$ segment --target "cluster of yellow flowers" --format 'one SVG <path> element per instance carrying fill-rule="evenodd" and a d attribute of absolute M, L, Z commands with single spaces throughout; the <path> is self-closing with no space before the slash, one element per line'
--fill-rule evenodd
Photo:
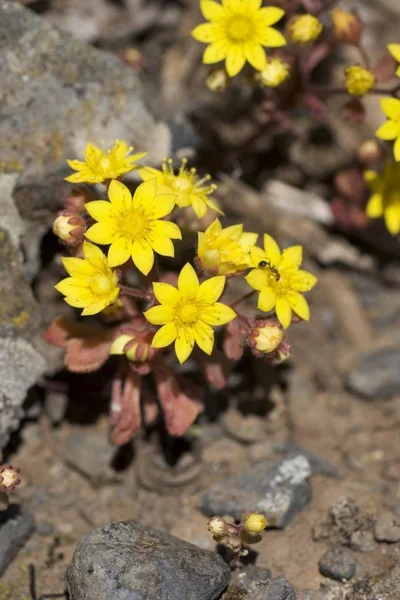
<path fill-rule="evenodd" d="M 76 221 L 82 229 L 82 257 L 70 257 L 62 259 L 69 276 L 56 286 L 71 306 L 83 309 L 82 315 L 93 315 L 113 305 L 125 288 L 120 282 L 121 272 L 117 269 L 131 260 L 140 273 L 156 280 L 156 271 L 152 272 L 156 254 L 172 258 L 175 252 L 173 241 L 182 239 L 181 229 L 172 220 L 173 209 L 191 207 L 198 216 L 203 216 L 208 209 L 222 213 L 210 196 L 217 186 L 206 183 L 210 177 L 199 179 L 194 170 L 189 170 L 184 161 L 176 174 L 170 159 L 164 161 L 161 170 L 137 166 L 137 157 L 144 157 L 144 153 L 130 156 L 131 149 L 122 141 L 116 141 L 107 152 L 89 143 L 86 149 L 85 162 L 68 161 L 76 171 L 67 181 L 93 183 L 102 182 L 107 184 L 108 200 L 95 200 L 87 202 L 84 207 L 92 221 L 86 229 L 82 216 Z M 161 326 L 152 339 L 152 348 L 163 348 L 173 343 L 180 363 L 188 359 L 196 343 L 206 354 L 211 354 L 214 344 L 214 327 L 227 324 L 237 316 L 232 307 L 218 301 L 224 292 L 227 275 L 242 274 L 253 289 L 259 292 L 258 308 L 264 312 L 276 311 L 276 315 L 285 329 L 291 324 L 292 311 L 302 319 L 309 320 L 309 307 L 301 293 L 311 289 L 317 281 L 316 277 L 300 269 L 303 249 L 298 245 L 281 252 L 275 241 L 268 235 L 264 235 L 264 250 L 255 246 L 258 234 L 243 231 L 243 224 L 223 228 L 217 218 L 206 230 L 198 233 L 197 263 L 206 278 L 201 284 L 193 267 L 188 262 L 179 273 L 177 287 L 163 281 L 153 281 L 153 294 L 158 303 L 143 313 L 152 325 Z M 56 219 L 55 232 L 66 241 L 73 235 L 70 213 Z M 119 179 L 122 174 L 136 169 L 143 180 L 133 194 Z M 108 247 L 107 256 L 96 244 Z"/>

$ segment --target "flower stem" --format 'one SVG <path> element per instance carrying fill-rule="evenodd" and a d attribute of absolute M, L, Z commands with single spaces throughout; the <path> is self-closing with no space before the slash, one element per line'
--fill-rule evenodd
<path fill-rule="evenodd" d="M 140 290 L 136 288 L 132 288 L 128 286 L 123 285 L 119 285 L 120 290 L 120 294 L 140 299 L 144 299 L 151 300 L 153 299 L 153 293 L 151 292 L 147 292 Z"/>
<path fill-rule="evenodd" d="M 256 292 L 255 290 L 251 290 L 251 291 L 242 296 L 230 305 L 233 309 L 244 301 L 253 296 Z"/>

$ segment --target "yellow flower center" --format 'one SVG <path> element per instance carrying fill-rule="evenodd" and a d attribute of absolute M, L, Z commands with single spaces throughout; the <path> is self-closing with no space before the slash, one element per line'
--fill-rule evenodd
<path fill-rule="evenodd" d="M 130 214 L 125 214 L 118 220 L 116 229 L 121 237 L 132 240 L 142 237 L 147 233 L 149 221 L 147 217 L 137 212 L 133 212 Z"/>
<path fill-rule="evenodd" d="M 177 316 L 180 321 L 184 323 L 191 323 L 195 322 L 198 316 L 198 310 L 196 306 L 192 304 L 184 303 L 178 307 L 177 312 Z"/>
<path fill-rule="evenodd" d="M 97 296 L 104 296 L 112 292 L 114 288 L 114 283 L 111 278 L 104 274 L 100 274 L 93 277 L 89 282 L 89 286 L 93 293 Z"/>
<path fill-rule="evenodd" d="M 227 34 L 230 39 L 235 42 L 240 42 L 246 40 L 251 36 L 252 26 L 251 20 L 244 16 L 235 16 L 228 20 L 227 27 Z"/>

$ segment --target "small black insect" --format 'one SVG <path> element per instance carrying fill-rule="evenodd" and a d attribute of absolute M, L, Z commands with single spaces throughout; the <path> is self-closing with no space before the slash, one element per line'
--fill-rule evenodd
<path fill-rule="evenodd" d="M 273 266 L 272 266 L 270 261 L 268 260 L 263 260 L 258 263 L 258 267 L 261 268 L 268 268 L 275 278 L 276 282 L 280 280 L 280 274 L 278 270 Z"/>

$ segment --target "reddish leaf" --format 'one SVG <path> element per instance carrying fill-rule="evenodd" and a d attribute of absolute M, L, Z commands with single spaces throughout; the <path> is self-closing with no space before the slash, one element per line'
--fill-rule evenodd
<path fill-rule="evenodd" d="M 239 319 L 235 319 L 226 325 L 223 344 L 225 354 L 228 359 L 236 361 L 240 359 L 243 354 L 244 349 L 243 346 L 243 334 L 241 326 Z"/>
<path fill-rule="evenodd" d="M 116 445 L 123 445 L 132 439 L 139 429 L 141 425 L 140 400 L 141 377 L 130 371 L 124 382 L 118 379 L 113 382 L 111 409 L 111 419 L 112 425 L 111 438 L 111 442 Z"/>
<path fill-rule="evenodd" d="M 109 353 L 112 341 L 110 334 L 106 335 L 103 333 L 87 338 L 73 338 L 67 341 L 66 348 L 66 352 L 64 360 L 66 366 L 70 371 L 80 373 L 89 372 L 97 370 L 106 362 L 109 357 Z"/>
<path fill-rule="evenodd" d="M 227 358 L 218 348 L 214 348 L 211 357 L 199 351 L 194 352 L 193 357 L 199 366 L 207 380 L 213 386 L 218 389 L 222 389 L 226 387 L 228 379 L 232 369 L 231 364 Z"/>

